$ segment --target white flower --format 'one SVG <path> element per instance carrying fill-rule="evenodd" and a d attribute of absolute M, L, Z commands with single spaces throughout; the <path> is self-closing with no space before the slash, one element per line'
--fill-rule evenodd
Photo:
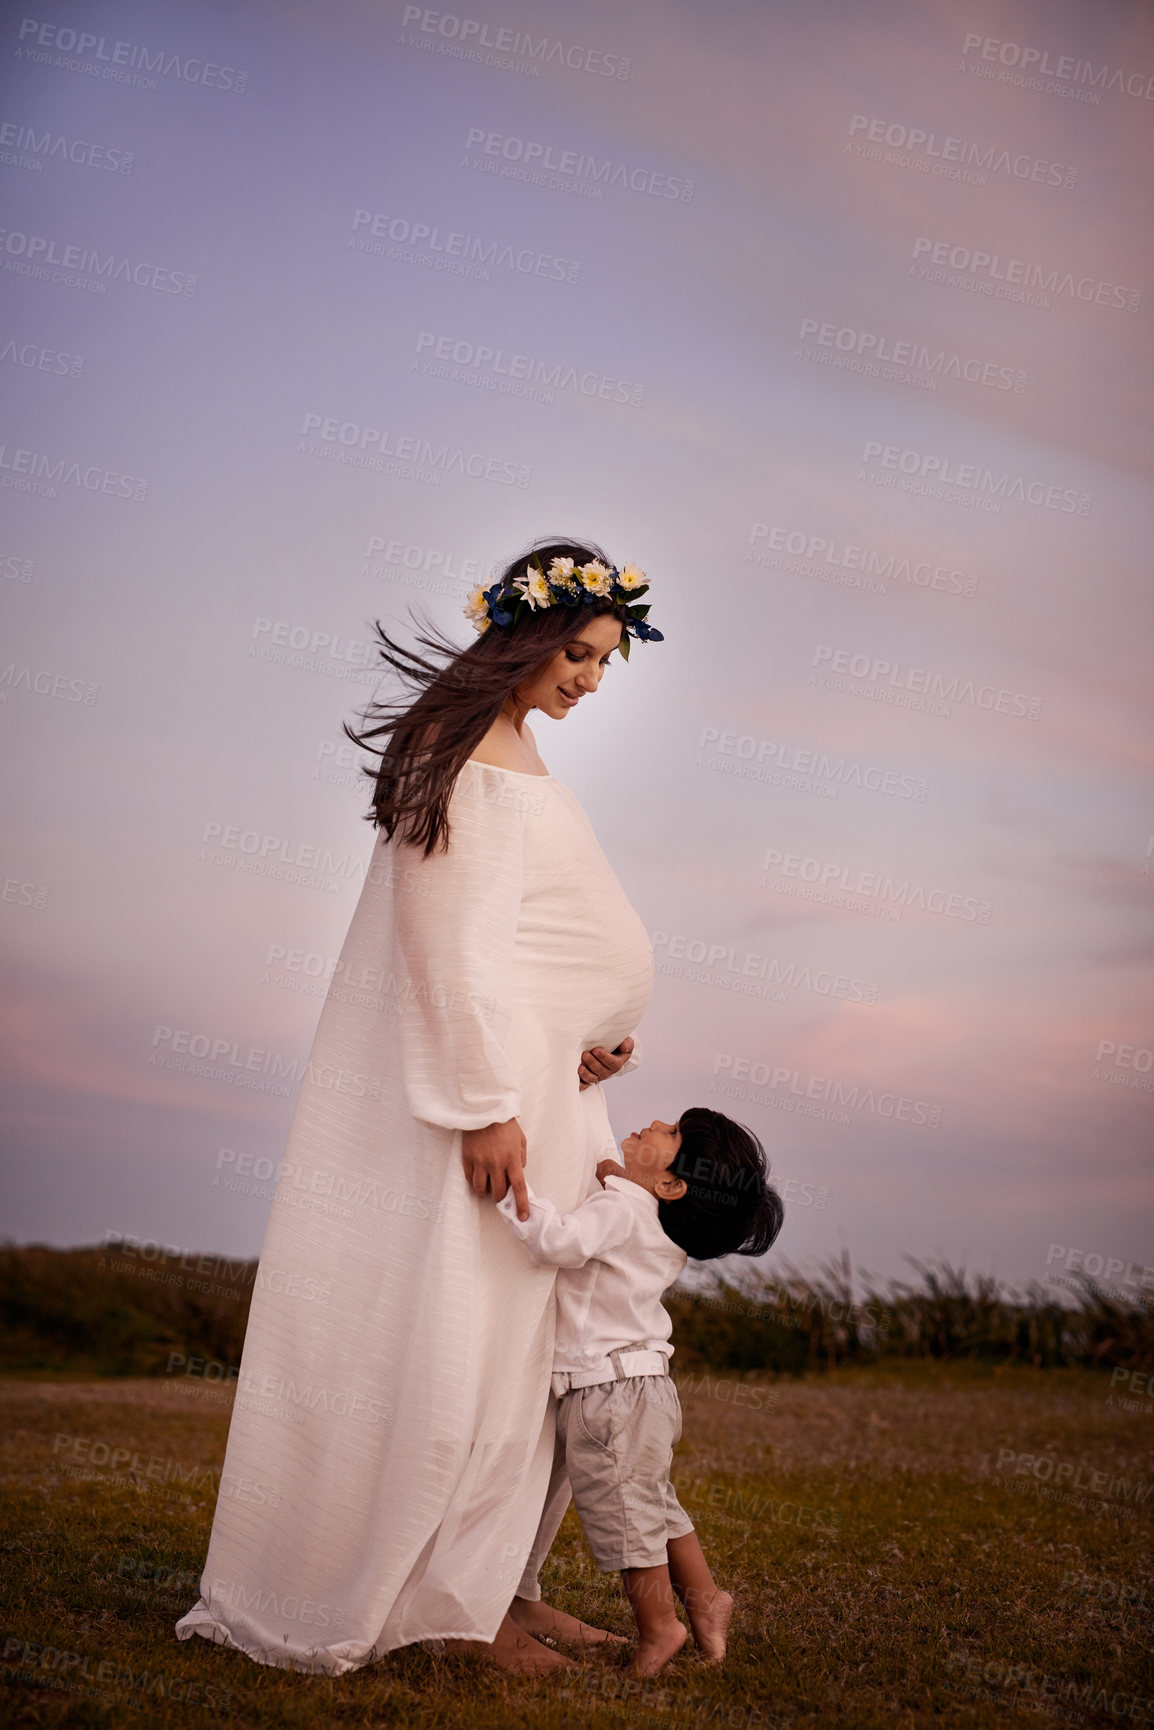
<path fill-rule="evenodd" d="M 556 583 L 571 586 L 574 578 L 574 562 L 572 558 L 566 557 L 553 557 L 549 569 L 549 578 Z"/>
<path fill-rule="evenodd" d="M 595 559 L 577 569 L 580 581 L 587 592 L 601 596 L 608 594 L 611 580 L 611 572 L 599 561 Z"/>
<path fill-rule="evenodd" d="M 645 572 L 632 564 L 627 564 L 618 574 L 618 585 L 624 589 L 633 590 L 642 586 L 646 582 Z"/>
<path fill-rule="evenodd" d="M 479 586 L 471 590 L 463 612 L 478 631 L 483 630 L 491 624 L 484 589 Z"/>
<path fill-rule="evenodd" d="M 539 571 L 535 571 L 528 579 L 525 589 L 526 596 L 531 606 L 547 607 L 552 603 L 553 597 L 545 577 Z"/>

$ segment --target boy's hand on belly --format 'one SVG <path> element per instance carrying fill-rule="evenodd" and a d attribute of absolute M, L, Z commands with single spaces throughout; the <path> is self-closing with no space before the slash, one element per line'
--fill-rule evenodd
<path fill-rule="evenodd" d="M 578 1071 L 579 1079 L 579 1091 L 598 1083 L 616 1074 L 623 1068 L 634 1048 L 634 1040 L 628 1035 L 612 1053 L 601 1047 L 592 1048 L 583 1052 Z"/>

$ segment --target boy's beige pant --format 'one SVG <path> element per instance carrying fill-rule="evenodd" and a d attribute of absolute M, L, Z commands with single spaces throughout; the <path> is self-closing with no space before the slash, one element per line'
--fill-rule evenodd
<path fill-rule="evenodd" d="M 694 1530 L 669 1479 L 673 1449 L 681 1433 L 681 1411 L 675 1384 L 669 1375 L 648 1375 L 621 1379 L 567 1392 L 556 1402 L 557 1436 L 552 1474 L 539 1527 L 517 1595 L 535 1601 L 541 1597 L 538 1575 L 572 1495 L 597 1566 L 603 1571 L 664 1565 L 669 1541 Z"/>

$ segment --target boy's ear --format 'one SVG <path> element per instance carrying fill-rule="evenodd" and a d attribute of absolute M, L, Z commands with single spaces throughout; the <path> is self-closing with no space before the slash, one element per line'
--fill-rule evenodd
<path fill-rule="evenodd" d="M 659 1199 L 672 1202 L 680 1199 L 687 1193 L 687 1184 L 685 1180 L 666 1171 L 655 1186 Z"/>

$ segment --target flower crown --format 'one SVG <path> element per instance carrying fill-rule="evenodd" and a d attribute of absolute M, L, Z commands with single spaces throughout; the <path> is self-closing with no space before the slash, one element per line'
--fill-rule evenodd
<path fill-rule="evenodd" d="M 630 634 L 643 641 L 662 641 L 663 634 L 647 623 L 649 604 L 636 604 L 649 588 L 644 571 L 628 563 L 621 571 L 606 566 L 596 559 L 578 567 L 571 557 L 554 557 L 546 574 L 538 555 L 533 555 L 532 566 L 506 586 L 503 577 L 488 588 L 478 587 L 472 591 L 464 611 L 476 630 L 483 631 L 492 624 L 503 628 L 511 627 L 531 612 L 559 604 L 569 606 L 588 605 L 603 597 L 624 608 L 623 631 L 619 647 L 622 658 L 628 660 Z"/>

